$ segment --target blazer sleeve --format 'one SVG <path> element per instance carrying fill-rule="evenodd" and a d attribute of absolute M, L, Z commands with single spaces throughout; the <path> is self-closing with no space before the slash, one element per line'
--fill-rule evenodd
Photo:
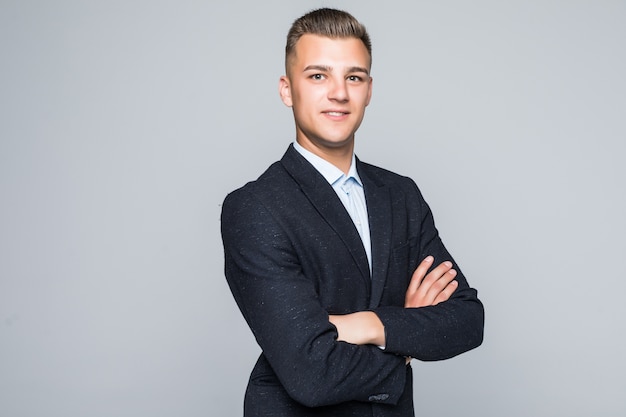
<path fill-rule="evenodd" d="M 225 275 L 236 302 L 269 363 L 288 394 L 298 402 L 310 407 L 335 404 L 352 400 L 388 404 L 396 404 L 405 388 L 406 371 L 405 358 L 383 352 L 375 346 L 359 346 L 337 341 L 336 328 L 328 321 L 328 315 L 319 302 L 314 285 L 302 272 L 299 257 L 307 254 L 296 253 L 289 237 L 289 231 L 282 227 L 279 219 L 255 195 L 244 188 L 230 194 L 223 204 L 221 221 L 222 235 L 225 253 Z"/>
<path fill-rule="evenodd" d="M 432 213 L 415 183 L 407 178 L 409 184 L 408 189 L 407 207 L 409 220 L 410 237 L 409 252 L 410 261 L 409 274 L 413 271 L 421 261 L 429 255 L 434 256 L 435 260 L 432 268 L 447 260 L 452 262 L 457 273 L 455 278 L 459 285 L 449 300 L 436 305 L 418 308 L 404 308 L 400 306 L 384 305 L 374 309 L 385 327 L 386 350 L 399 355 L 403 355 L 426 361 L 441 360 L 456 356 L 480 345 L 483 339 L 484 317 L 484 308 L 477 296 L 477 291 L 470 287 L 464 275 L 444 245 L 436 229 Z"/>

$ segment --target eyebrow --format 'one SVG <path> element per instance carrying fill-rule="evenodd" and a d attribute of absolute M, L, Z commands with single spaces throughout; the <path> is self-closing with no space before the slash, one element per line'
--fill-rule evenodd
<path fill-rule="evenodd" d="M 333 68 L 329 66 L 323 65 L 317 65 L 313 64 L 315 65 L 310 65 L 304 68 L 303 72 L 314 70 L 327 72 L 331 72 Z M 364 73 L 369 76 L 369 72 L 366 68 L 357 66 L 347 68 L 346 74 L 347 73 L 351 73 L 358 72 Z"/>

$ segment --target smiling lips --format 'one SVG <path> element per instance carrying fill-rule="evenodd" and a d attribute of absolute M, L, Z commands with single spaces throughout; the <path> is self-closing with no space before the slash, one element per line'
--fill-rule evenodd
<path fill-rule="evenodd" d="M 350 112 L 332 111 L 326 111 L 322 113 L 333 118 L 340 118 L 348 115 L 349 113 Z"/>

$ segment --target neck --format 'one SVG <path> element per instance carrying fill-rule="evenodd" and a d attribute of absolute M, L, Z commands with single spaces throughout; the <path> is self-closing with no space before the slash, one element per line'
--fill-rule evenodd
<path fill-rule="evenodd" d="M 352 162 L 352 158 L 354 149 L 354 145 L 353 140 L 343 146 L 329 147 L 317 146 L 310 141 L 306 140 L 301 140 L 301 138 L 297 138 L 297 142 L 304 148 L 332 164 L 341 170 L 344 174 L 348 173 Z"/>

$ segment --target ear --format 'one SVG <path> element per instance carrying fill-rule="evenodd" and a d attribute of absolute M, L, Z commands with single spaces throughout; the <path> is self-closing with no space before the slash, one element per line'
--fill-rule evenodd
<path fill-rule="evenodd" d="M 373 79 L 374 78 L 370 77 L 369 80 L 368 92 L 366 106 L 369 105 L 371 98 L 372 95 Z"/>
<path fill-rule="evenodd" d="M 284 75 L 280 77 L 279 84 L 279 93 L 282 100 L 285 105 L 291 108 L 293 104 L 292 100 L 290 84 L 289 80 L 287 76 Z"/>

